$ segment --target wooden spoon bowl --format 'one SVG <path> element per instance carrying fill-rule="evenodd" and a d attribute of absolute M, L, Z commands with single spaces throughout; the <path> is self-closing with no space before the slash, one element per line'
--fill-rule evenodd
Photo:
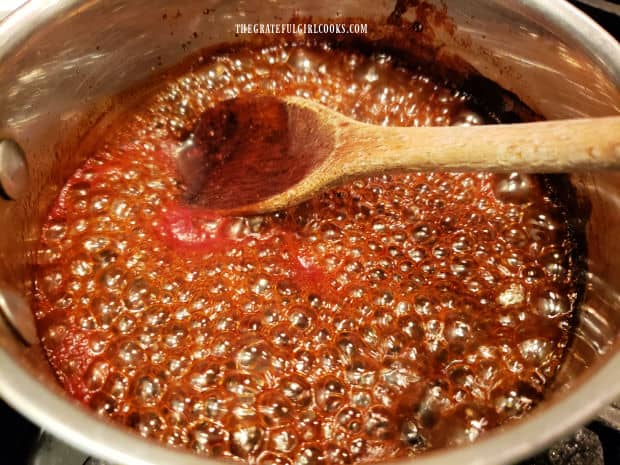
<path fill-rule="evenodd" d="M 620 168 L 620 116 L 542 122 L 463 127 L 385 127 L 361 123 L 312 101 L 297 97 L 281 98 L 266 96 L 227 100 L 202 115 L 189 141 L 177 155 L 177 165 L 189 202 L 224 214 L 259 213 L 283 209 L 306 200 L 322 191 L 354 179 L 380 173 L 412 171 L 477 171 L 546 173 Z"/>

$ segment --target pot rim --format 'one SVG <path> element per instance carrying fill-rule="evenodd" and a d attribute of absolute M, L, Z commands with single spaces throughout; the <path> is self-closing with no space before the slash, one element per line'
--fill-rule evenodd
<path fill-rule="evenodd" d="M 152 465 L 164 463 L 179 463 L 195 465 L 230 463 L 221 459 L 207 458 L 182 450 L 175 450 L 143 438 L 131 431 L 125 430 L 85 409 L 77 402 L 52 389 L 46 388 L 36 376 L 17 362 L 8 350 L 0 346 L 0 372 L 5 374 L 0 385 L 0 395 L 6 402 L 25 416 L 71 446 L 105 460 L 126 465 Z M 416 465 L 446 465 L 456 463 L 464 463 L 472 465 L 507 464 L 531 455 L 549 444 L 558 437 L 569 432 L 593 417 L 620 394 L 620 353 L 615 345 L 600 363 L 600 367 L 570 393 L 556 393 L 556 400 L 549 404 L 542 404 L 525 418 L 492 431 L 471 445 L 428 452 L 413 459 Z M 620 44 L 588 16 L 566 1 L 519 0 L 519 6 L 552 21 L 554 30 L 577 39 L 614 81 L 620 85 Z M 72 8 L 84 0 L 30 0 L 0 22 L 0 61 L 9 54 L 42 25 Z M 410 461 L 402 458 L 399 462 Z"/>

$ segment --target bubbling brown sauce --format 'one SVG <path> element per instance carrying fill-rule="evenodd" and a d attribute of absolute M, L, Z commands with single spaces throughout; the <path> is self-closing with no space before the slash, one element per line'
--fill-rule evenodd
<path fill-rule="evenodd" d="M 571 257 L 574 246 L 567 226 L 565 209 L 547 195 L 541 178 L 522 175 L 419 173 L 377 177 L 344 185 L 290 210 L 257 217 L 219 217 L 186 203 L 172 157 L 203 111 L 222 100 L 245 95 L 296 95 L 313 99 L 356 119 L 377 124 L 411 126 L 483 123 L 489 116 L 472 110 L 471 97 L 385 54 L 365 54 L 321 44 L 290 44 L 232 50 L 207 58 L 202 66 L 164 84 L 108 131 L 98 150 L 68 181 L 50 213 L 42 233 L 36 282 L 38 330 L 50 362 L 65 389 L 98 413 L 160 442 L 211 456 L 236 458 L 263 465 L 354 463 L 415 455 L 429 449 L 472 442 L 486 431 L 525 414 L 538 402 L 557 370 L 566 347 L 576 295 Z"/>

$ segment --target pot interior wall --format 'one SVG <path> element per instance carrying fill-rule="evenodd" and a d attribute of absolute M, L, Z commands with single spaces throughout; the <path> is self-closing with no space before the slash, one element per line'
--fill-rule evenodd
<path fill-rule="evenodd" d="M 34 255 L 41 219 L 69 175 L 83 162 L 76 150 L 86 130 L 109 105 L 111 97 L 178 61 L 186 55 L 213 44 L 238 40 L 233 32 L 235 23 L 279 22 L 294 15 L 329 18 L 361 16 L 366 20 L 384 22 L 394 7 L 394 2 L 385 0 L 303 1 L 220 1 L 190 0 L 172 3 L 164 0 L 91 0 L 79 6 L 70 1 L 58 2 L 65 13 L 57 16 L 46 0 L 34 1 L 0 27 L 0 137 L 13 137 L 26 150 L 32 179 L 28 196 L 18 201 L 0 200 L 0 282 L 28 295 Z M 582 44 L 578 30 L 569 40 L 565 29 L 547 26 L 544 10 L 509 1 L 457 0 L 450 2 L 448 13 L 458 27 L 454 32 L 438 30 L 434 39 L 448 53 L 457 53 L 484 75 L 517 94 L 525 103 L 548 118 L 620 113 L 620 63 L 608 64 Z M 591 216 L 587 226 L 589 275 L 586 296 L 579 312 L 579 324 L 571 351 L 555 385 L 567 390 L 578 385 L 597 367 L 597 361 L 616 353 L 620 326 L 620 177 L 618 173 L 585 173 L 571 176 L 580 195 L 591 203 Z M 46 380 L 45 363 L 37 347 L 25 349 L 0 319 L 0 349 L 8 352 L 26 368 Z M 11 22 L 22 21 L 22 15 L 41 8 L 51 18 L 31 34 L 5 36 Z M 402 16 L 408 20 L 416 19 L 413 9 Z"/>

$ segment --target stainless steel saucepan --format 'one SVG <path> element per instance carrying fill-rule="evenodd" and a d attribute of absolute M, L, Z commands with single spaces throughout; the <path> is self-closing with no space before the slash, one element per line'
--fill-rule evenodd
<path fill-rule="evenodd" d="M 156 444 L 101 419 L 69 398 L 56 382 L 41 352 L 29 309 L 32 269 L 42 218 L 68 176 L 82 163 L 75 149 L 86 130 L 107 107 L 109 98 L 199 49 L 221 42 L 235 42 L 235 23 L 278 23 L 295 14 L 303 17 L 324 18 L 354 17 L 373 24 L 386 22 L 396 0 L 132 0 L 30 0 L 0 24 L 0 183 L 5 195 L 0 201 L 0 395 L 22 414 L 76 448 L 122 465 L 199 464 L 217 462 Z M 620 113 L 620 45 L 586 16 L 563 0 L 450 0 L 446 12 L 457 29 L 436 33 L 434 39 L 444 52 L 459 55 L 483 75 L 518 95 L 526 104 L 549 119 L 578 116 L 600 116 Z M 429 453 L 415 459 L 415 465 L 476 464 L 508 464 L 531 454 L 596 415 L 620 393 L 620 172 L 576 173 L 570 176 L 582 202 L 590 205 L 587 231 L 588 274 L 585 298 L 579 309 L 578 324 L 568 355 L 547 399 L 527 417 L 490 433 L 472 445 Z M 415 8 L 403 16 L 413 21 Z"/>

